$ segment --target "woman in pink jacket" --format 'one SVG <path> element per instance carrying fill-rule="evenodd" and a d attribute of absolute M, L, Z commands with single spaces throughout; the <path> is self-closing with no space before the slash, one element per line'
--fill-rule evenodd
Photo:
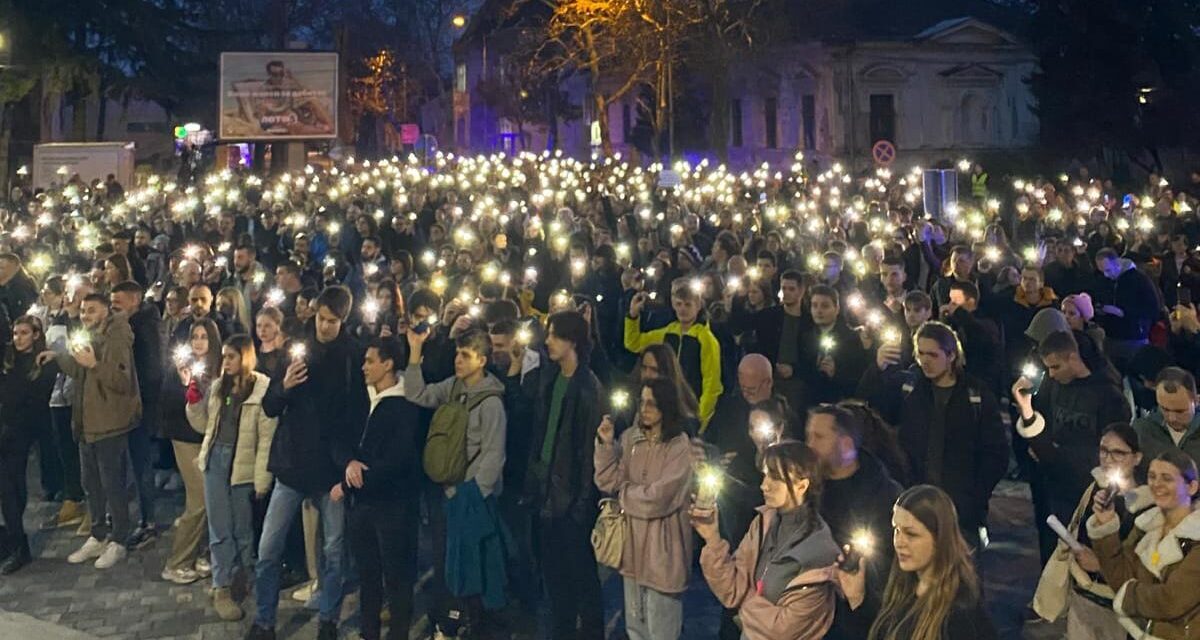
<path fill-rule="evenodd" d="M 687 417 L 676 383 L 665 379 L 647 380 L 642 386 L 636 427 L 624 430 L 618 444 L 614 437 L 614 426 L 610 416 L 605 416 L 598 430 L 594 456 L 595 482 L 602 492 L 616 495 L 624 515 L 626 536 L 619 571 L 623 575 L 626 631 L 630 640 L 675 640 L 680 636 L 682 624 L 682 596 L 687 586 L 692 549 L 687 510 L 692 482 L 689 438 L 683 428 Z"/>
<path fill-rule="evenodd" d="M 761 487 L 765 503 L 735 552 L 730 556 L 730 544 L 719 536 L 716 509 L 696 507 L 692 509 L 692 524 L 705 543 L 700 559 L 702 571 L 711 590 L 724 607 L 738 609 L 745 640 L 816 640 L 824 637 L 832 624 L 835 608 L 835 564 L 839 551 L 829 528 L 818 514 L 822 477 L 816 455 L 801 442 L 786 441 L 767 448 L 763 456 L 764 478 Z"/>

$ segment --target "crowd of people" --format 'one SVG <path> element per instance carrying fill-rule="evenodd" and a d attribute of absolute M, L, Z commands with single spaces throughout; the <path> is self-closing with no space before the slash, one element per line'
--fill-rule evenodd
<path fill-rule="evenodd" d="M 1196 198 L 1155 175 L 1127 192 L 1086 172 L 1000 184 L 967 163 L 971 197 L 926 215 L 920 171 L 820 169 L 797 154 L 795 164 L 740 173 L 712 164 L 636 167 L 615 158 L 586 160 L 528 154 L 339 162 L 270 177 L 225 169 L 188 185 L 152 175 L 133 186 L 74 178 L 45 190 L 14 189 L 0 216 L 0 335 L 6 336 L 0 379 L 0 574 L 13 574 L 33 562 L 24 525 L 30 453 L 36 448 L 43 492 L 62 506 L 45 528 L 74 528 L 84 542 L 66 561 L 106 571 L 160 538 L 171 546 L 161 578 L 180 585 L 211 579 L 212 607 L 222 620 L 240 620 L 253 600 L 247 639 L 274 639 L 281 590 L 319 611 L 318 639 L 336 638 L 345 595 L 357 590 L 363 639 L 409 637 L 421 547 L 432 551 L 428 634 L 435 638 L 507 638 L 514 611 L 554 639 L 605 637 L 602 582 L 618 572 L 623 583 L 623 631 L 630 640 L 676 640 L 686 619 L 683 596 L 699 575 L 723 608 L 720 638 L 922 640 L 995 637 L 976 566 L 987 549 L 989 498 L 1005 476 L 1030 483 L 1044 571 L 1027 616 L 1067 622 L 1068 638 L 1190 638 L 1200 611 L 1197 374 L 1200 370 L 1200 252 Z M 183 490 L 183 512 L 171 524 L 155 511 L 157 497 Z"/>

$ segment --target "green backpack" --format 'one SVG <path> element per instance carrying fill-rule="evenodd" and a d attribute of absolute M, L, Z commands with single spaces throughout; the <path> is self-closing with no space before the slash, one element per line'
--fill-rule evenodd
<path fill-rule="evenodd" d="M 465 479 L 467 470 L 474 457 L 467 459 L 467 435 L 470 412 L 486 400 L 501 395 L 494 391 L 477 394 L 468 401 L 468 395 L 460 381 L 456 380 L 453 385 L 449 400 L 437 409 L 431 421 L 423 452 L 423 467 L 428 477 L 436 483 L 444 485 L 457 485 Z"/>

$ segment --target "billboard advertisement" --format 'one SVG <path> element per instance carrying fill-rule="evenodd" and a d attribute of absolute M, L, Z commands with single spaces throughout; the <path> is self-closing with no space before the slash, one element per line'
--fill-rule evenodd
<path fill-rule="evenodd" d="M 223 52 L 220 61 L 220 112 L 218 138 L 225 140 L 292 140 L 325 139 L 337 137 L 338 77 L 338 54 L 326 52 L 294 52 Z"/>

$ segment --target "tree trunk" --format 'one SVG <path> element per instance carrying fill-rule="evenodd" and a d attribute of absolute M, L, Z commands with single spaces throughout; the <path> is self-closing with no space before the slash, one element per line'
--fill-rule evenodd
<path fill-rule="evenodd" d="M 102 73 L 99 78 L 98 86 L 96 94 L 98 98 L 98 113 L 96 127 L 96 141 L 103 141 L 105 135 L 107 111 L 107 102 L 106 93 L 108 84 L 106 75 Z"/>
<path fill-rule="evenodd" d="M 597 120 L 599 124 L 602 150 L 604 156 L 609 157 L 613 155 L 613 148 L 609 129 L 608 102 L 606 98 L 598 91 L 594 91 L 594 100 Z"/>

